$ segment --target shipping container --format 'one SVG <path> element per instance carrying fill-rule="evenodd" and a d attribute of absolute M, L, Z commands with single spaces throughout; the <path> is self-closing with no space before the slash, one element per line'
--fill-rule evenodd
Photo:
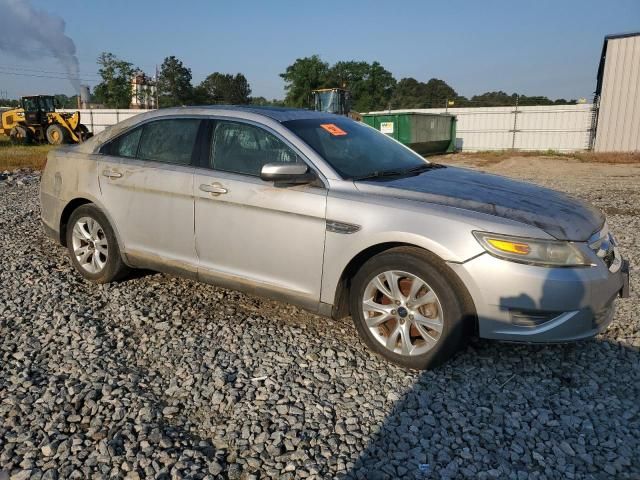
<path fill-rule="evenodd" d="M 399 113 L 372 113 L 363 115 L 363 122 L 394 138 L 420 154 L 449 153 L 455 151 L 456 131 L 456 116 L 448 114 L 435 114 L 412 112 L 401 112 Z"/>

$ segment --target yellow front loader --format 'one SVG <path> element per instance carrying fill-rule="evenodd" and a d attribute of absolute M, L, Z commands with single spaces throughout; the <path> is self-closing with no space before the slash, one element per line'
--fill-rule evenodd
<path fill-rule="evenodd" d="M 12 142 L 20 144 L 37 143 L 48 143 L 54 145 L 59 145 L 65 143 L 81 143 L 92 135 L 84 125 L 80 123 L 80 112 L 69 113 L 57 112 L 55 106 L 55 100 L 53 96 L 43 96 L 25 96 L 21 100 L 22 107 L 2 112 L 0 119 L 0 133 L 9 136 Z"/>

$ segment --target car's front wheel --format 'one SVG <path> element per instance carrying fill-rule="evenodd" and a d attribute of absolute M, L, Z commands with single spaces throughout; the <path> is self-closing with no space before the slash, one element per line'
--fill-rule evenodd
<path fill-rule="evenodd" d="M 374 257 L 364 264 L 355 276 L 351 285 L 350 306 L 351 314 L 359 334 L 368 347 L 390 361 L 407 368 L 418 369 L 430 368 L 446 360 L 458 350 L 464 337 L 465 308 L 463 294 L 451 279 L 446 267 L 425 252 L 413 248 L 399 247 L 384 252 Z"/>
<path fill-rule="evenodd" d="M 87 204 L 79 207 L 70 216 L 66 233 L 66 242 L 73 265 L 80 274 L 87 279 L 99 283 L 106 283 L 123 278 L 128 272 L 128 268 L 124 263 L 121 256 L 115 234 L 106 217 L 95 205 Z"/>

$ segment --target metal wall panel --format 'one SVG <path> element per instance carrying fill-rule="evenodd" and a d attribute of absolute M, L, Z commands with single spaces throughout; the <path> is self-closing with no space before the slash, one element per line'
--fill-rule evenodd
<path fill-rule="evenodd" d="M 513 148 L 527 150 L 579 151 L 588 149 L 593 106 L 589 104 L 573 105 L 490 107 L 453 108 L 394 110 L 392 112 L 412 111 L 434 113 L 448 112 L 457 116 L 457 148 L 466 151 L 502 150 Z"/>
<path fill-rule="evenodd" d="M 599 103 L 599 110 L 594 150 L 599 151 L 608 151 L 629 152 L 640 151 L 640 35 L 620 38 L 607 39 L 606 54 L 602 86 Z"/>
<path fill-rule="evenodd" d="M 503 150 L 513 148 L 527 150 L 579 151 L 588 149 L 592 110 L 592 104 L 570 105 L 523 107 L 507 107 L 451 108 L 446 111 L 457 116 L 457 131 L 456 148 L 465 151 Z M 134 109 L 119 110 L 111 109 L 81 110 L 81 121 L 94 133 L 98 133 L 109 126 L 146 111 Z M 433 113 L 445 113 L 445 108 L 435 109 L 394 110 L 390 113 L 411 111 Z"/>
<path fill-rule="evenodd" d="M 96 134 L 102 131 L 108 127 L 126 119 L 147 111 L 149 110 L 135 109 L 80 109 L 81 121 L 92 133 Z M 79 110 L 73 109 L 60 110 L 66 112 L 74 112 Z"/>

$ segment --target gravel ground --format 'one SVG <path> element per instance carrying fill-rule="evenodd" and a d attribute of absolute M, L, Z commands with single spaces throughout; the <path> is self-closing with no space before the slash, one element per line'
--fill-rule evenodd
<path fill-rule="evenodd" d="M 359 340 L 349 319 L 337 322 L 311 315 L 294 307 L 159 274 L 142 275 L 122 283 L 101 286 L 85 283 L 72 269 L 63 249 L 48 241 L 39 228 L 38 177 L 16 175 L 10 185 L 0 180 L 0 479 L 113 478 L 390 478 L 640 478 L 640 283 L 637 275 L 632 278 L 632 298 L 620 302 L 613 326 L 593 341 L 561 346 L 524 346 L 475 341 L 448 364 L 430 372 L 406 372 L 370 354 Z M 565 190 L 608 210 L 611 225 L 633 266 L 640 264 L 640 168 L 582 164 L 526 158 L 516 166 L 509 160 L 486 168 Z"/>

